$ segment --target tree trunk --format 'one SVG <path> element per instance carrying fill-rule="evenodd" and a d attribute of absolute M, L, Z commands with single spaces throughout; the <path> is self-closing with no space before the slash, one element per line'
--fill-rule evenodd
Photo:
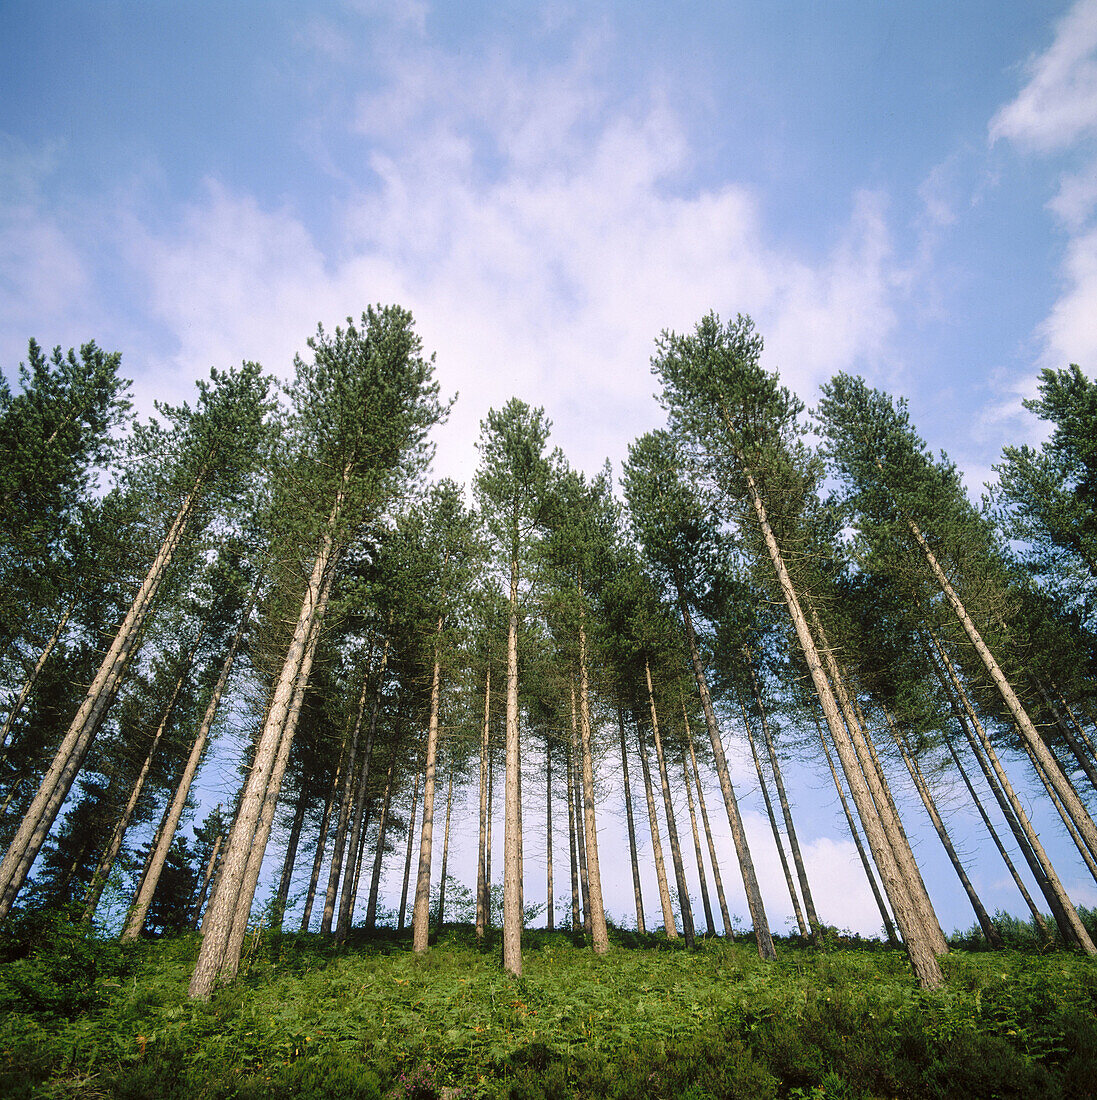
<path fill-rule="evenodd" d="M 365 928 L 371 932 L 375 926 L 379 888 L 389 816 L 397 749 L 399 745 L 398 734 L 393 747 L 387 772 L 375 854 L 365 920 Z"/>
<path fill-rule="evenodd" d="M 443 622 L 440 617 L 437 627 L 425 758 L 423 811 L 418 868 L 413 913 L 413 948 L 416 953 L 426 953 L 429 937 L 429 904 L 436 767 L 439 718 L 440 690 L 441 634 Z"/>
<path fill-rule="evenodd" d="M 96 733 L 115 694 L 141 633 L 141 629 L 195 509 L 204 477 L 204 472 L 196 480 L 180 507 L 167 534 L 80 707 L 62 741 L 27 810 L 0 866 L 0 920 L 6 917 L 28 874 L 81 767 Z"/>
<path fill-rule="evenodd" d="M 343 943 L 350 926 L 359 880 L 361 856 L 368 816 L 367 803 L 369 775 L 382 697 L 389 652 L 390 640 L 386 634 L 367 734 L 357 779 L 354 815 L 349 842 L 349 858 L 344 876 L 336 930 L 336 942 Z"/>
<path fill-rule="evenodd" d="M 852 813 L 849 806 L 817 715 L 815 715 L 816 727 L 820 740 L 852 838 L 880 913 L 888 940 L 894 946 L 899 947 L 901 943 L 876 880 L 870 859 L 864 848 Z"/>
<path fill-rule="evenodd" d="M 1097 863 L 1077 830 L 1074 826 L 1070 817 L 1049 780 L 1046 772 L 1040 763 L 1033 757 L 1032 762 L 1037 775 L 1041 782 L 1052 804 L 1055 808 L 1063 822 L 1068 834 L 1079 852 L 1092 877 L 1097 881 Z"/>
<path fill-rule="evenodd" d="M 691 949 L 695 946 L 695 938 L 692 911 L 671 796 L 669 782 L 656 709 L 649 661 L 645 656 L 645 673 L 652 727 L 669 840 L 676 881 L 685 942 L 687 947 Z"/>
<path fill-rule="evenodd" d="M 346 755 L 347 745 L 346 737 L 344 737 L 337 766 L 332 783 L 332 787 L 323 810 L 319 827 L 315 854 L 301 922 L 301 932 L 308 932 L 317 887 L 324 857 L 331 812 L 341 784 Z"/>
<path fill-rule="evenodd" d="M 708 936 L 716 933 L 705 871 L 690 777 L 688 759 L 683 747 L 682 756 L 683 777 L 694 845 L 696 861 Z"/>
<path fill-rule="evenodd" d="M 247 630 L 262 581 L 261 571 L 252 589 L 247 607 L 240 620 L 199 726 L 186 763 L 173 797 L 162 822 L 141 883 L 136 893 L 121 936 L 122 942 L 135 941 L 143 927 L 147 911 L 154 895 L 171 845 L 183 816 L 192 783 L 199 767 L 226 686 L 240 645 Z"/>
<path fill-rule="evenodd" d="M 488 761 L 488 821 L 485 845 L 485 859 L 486 919 L 488 927 L 491 927 L 492 851 L 493 834 L 494 776 L 494 757 L 489 748 Z"/>
<path fill-rule="evenodd" d="M 1035 684 L 1040 694 L 1051 713 L 1063 737 L 1079 765 L 1089 780 L 1093 788 L 1097 791 L 1097 769 L 1092 758 L 1086 753 L 1071 727 L 1071 723 L 1066 719 L 1039 679 L 1034 677 Z"/>
<path fill-rule="evenodd" d="M 580 885 L 578 851 L 577 818 L 575 799 L 574 771 L 572 757 L 572 745 L 576 739 L 575 734 L 575 721 L 572 723 L 572 741 L 568 743 L 566 754 L 567 772 L 567 799 L 569 831 L 569 854 L 572 904 L 571 909 L 571 930 L 575 935 L 580 931 L 581 925 L 580 902 Z"/>
<path fill-rule="evenodd" d="M 1018 830 L 1024 837 L 1022 852 L 1031 851 L 1033 863 L 1040 869 L 1034 871 L 1038 884 L 1046 885 L 1045 894 L 1065 942 L 1074 942 L 1089 956 L 1097 955 L 1097 949 L 1079 917 L 1032 826 L 1008 777 L 956 673 L 951 661 L 933 632 L 928 630 L 930 639 L 967 718 L 964 728 L 974 751 L 977 744 L 983 753 L 976 752 L 977 758 L 983 766 L 989 761 L 989 766 L 983 769 L 988 776 L 992 768 L 997 781 L 996 791 L 1012 811 L 1007 820 L 1015 818 Z"/>
<path fill-rule="evenodd" d="M 597 954 L 605 954 L 610 949 L 602 894 L 594 797 L 588 674 L 586 654 L 586 634 L 582 615 L 580 615 L 579 632 L 579 676 L 580 728 L 582 743 L 582 758 L 586 845 L 590 900 L 593 950 Z"/>
<path fill-rule="evenodd" d="M 546 736 L 546 853 L 547 875 L 546 885 L 547 905 L 547 914 L 546 929 L 550 932 L 554 931 L 554 885 L 553 880 L 552 807 L 552 764 L 551 741 Z"/>
<path fill-rule="evenodd" d="M 713 838 L 697 761 L 694 743 L 683 696 L 681 700 L 686 736 L 698 798 L 698 803 L 701 814 L 720 909 L 726 936 L 732 936 L 734 931 L 727 904 Z"/>
<path fill-rule="evenodd" d="M 581 775 L 577 704 L 575 689 L 573 681 L 570 685 L 571 709 L 571 765 L 574 770 L 574 800 L 576 833 L 583 922 L 583 931 L 588 934 L 591 932 L 591 912 L 585 842 L 585 820 L 583 790 Z"/>
<path fill-rule="evenodd" d="M 914 520 L 907 516 L 908 527 L 922 551 L 940 587 L 1011 715 L 1024 741 L 1036 759 L 1040 761 L 1049 779 L 1091 852 L 1097 851 L 1097 827 L 1036 730 L 1028 714 L 991 653 Z"/>
<path fill-rule="evenodd" d="M 191 925 L 192 929 L 197 929 L 201 915 L 207 891 L 217 863 L 224 837 L 224 833 L 218 833 L 204 873 L 203 879 L 194 909 Z"/>
<path fill-rule="evenodd" d="M 483 940 L 488 924 L 489 903 L 486 857 L 486 836 L 488 828 L 488 752 L 489 748 L 491 668 L 489 663 L 485 673 L 484 712 L 480 751 L 479 772 L 479 834 L 477 856 L 476 919 L 476 935 L 478 940 Z"/>
<path fill-rule="evenodd" d="M 784 821 L 789 844 L 798 878 L 808 924 L 816 947 L 823 947 L 821 923 L 816 911 L 783 780 L 778 756 L 763 701 L 756 671 L 749 650 L 744 650 L 746 660 L 751 676 L 753 692 L 759 715 L 764 738 Z"/>
<path fill-rule="evenodd" d="M 174 712 L 178 697 L 189 675 L 199 645 L 205 630 L 204 624 L 199 630 L 193 646 L 187 655 L 137 776 L 126 804 L 116 824 L 87 890 L 84 900 L 85 908 L 81 919 L 89 923 L 100 899 L 121 848 L 132 817 L 144 788 L 156 751 Z"/>
<path fill-rule="evenodd" d="M 884 832 L 905 888 L 931 947 L 939 955 L 948 953 L 948 946 L 887 785 L 868 730 L 857 713 L 819 617 L 812 606 L 811 611 L 812 625 L 819 639 L 821 650 L 838 703 Z M 889 890 L 893 910 L 898 918 L 895 899 Z M 909 938 L 904 930 L 904 940 L 909 944 Z"/>
<path fill-rule="evenodd" d="M 60 638 L 76 604 L 75 599 L 70 601 L 30 673 L 27 677 L 19 694 L 13 702 L 8 714 L 0 730 L 0 764 L 6 759 L 8 738 L 18 716 L 30 695 L 45 664 Z"/>
<path fill-rule="evenodd" d="M 272 920 L 272 931 L 281 932 L 294 868 L 308 799 L 308 790 L 303 782 L 291 826 L 277 892 Z"/>
<path fill-rule="evenodd" d="M 1046 922 L 1020 877 L 1015 865 L 1006 850 L 983 805 L 966 770 L 963 766 L 953 744 L 946 738 L 945 742 L 956 767 L 963 780 L 984 824 L 1022 896 L 1045 943 L 1050 943 L 1052 938 Z"/>
<path fill-rule="evenodd" d="M 665 931 L 668 939 L 678 939 L 678 934 L 674 918 L 673 903 L 670 894 L 661 842 L 656 806 L 650 775 L 650 768 L 643 733 L 643 724 L 638 719 L 637 723 L 638 751 L 641 764 L 649 821 L 649 828 Z"/>
<path fill-rule="evenodd" d="M 753 862 L 726 762 L 714 711 L 685 593 L 684 580 L 676 570 L 673 580 L 682 616 L 688 649 L 701 700 L 707 728 L 712 746 L 714 762 L 743 879 L 744 887 L 760 957 L 764 959 L 776 959 L 776 954 Z"/>
<path fill-rule="evenodd" d="M 622 772 L 632 874 L 634 891 L 637 931 L 642 935 L 646 933 L 636 841 L 635 826 L 629 781 L 624 716 L 622 707 L 618 704 L 618 713 L 622 766 Z"/>
<path fill-rule="evenodd" d="M 779 859 L 785 878 L 801 939 L 804 943 L 808 942 L 810 936 L 792 875 L 784 849 L 764 774 L 746 709 L 740 697 L 739 703 L 757 776 Z"/>
<path fill-rule="evenodd" d="M 520 977 L 522 972 L 522 930 L 523 924 L 520 855 L 520 764 L 517 638 L 518 626 L 518 593 L 519 565 L 516 546 L 512 553 L 510 568 L 510 595 L 508 631 L 504 845 L 504 880 L 502 956 L 504 969 L 513 976 Z"/>
<path fill-rule="evenodd" d="M 454 763 L 451 758 L 448 778 L 444 837 L 439 892 L 439 898 L 436 925 L 437 934 L 441 933 L 444 922 L 446 883 L 446 879 L 448 871 L 448 859 L 452 802 L 453 793 Z"/>
<path fill-rule="evenodd" d="M 373 652 L 371 648 L 355 712 L 355 718 L 349 737 L 349 745 L 339 801 L 339 813 L 336 824 L 323 913 L 319 931 L 326 935 L 331 934 L 346 847 L 348 830 L 356 791 L 356 780 L 359 769 L 358 743 L 363 721 L 368 693 Z"/>
<path fill-rule="evenodd" d="M 419 756 L 413 787 L 413 794 L 408 823 L 405 863 L 398 919 L 398 931 L 402 931 L 405 926 L 405 916 L 412 860 L 415 830 L 415 822 L 419 789 L 419 780 L 422 774 L 423 768 L 422 758 Z"/>
<path fill-rule="evenodd" d="M 299 679 L 307 680 L 311 667 L 310 637 L 322 621 L 339 557 L 331 534 L 342 504 L 341 490 L 337 497 L 321 547 L 314 562 L 292 639 L 279 675 L 256 751 L 255 759 L 241 798 L 241 804 L 225 847 L 223 867 L 204 927 L 204 934 L 190 988 L 190 996 L 207 1000 L 226 959 L 226 951 L 250 854 L 253 849 L 261 811 L 284 733 L 292 738 L 294 730 L 288 723 Z"/>
<path fill-rule="evenodd" d="M 974 888 L 956 852 L 946 827 L 938 811 L 927 781 L 917 761 L 912 755 L 892 716 L 885 709 L 885 714 L 893 737 L 911 777 L 948 857 L 972 906 L 987 942 L 994 950 L 1003 947 L 1001 937 Z"/>

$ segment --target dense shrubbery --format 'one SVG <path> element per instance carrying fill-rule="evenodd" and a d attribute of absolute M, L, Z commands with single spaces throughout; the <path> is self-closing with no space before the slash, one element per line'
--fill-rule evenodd
<path fill-rule="evenodd" d="M 413 956 L 405 938 L 382 932 L 339 949 L 317 936 L 286 935 L 254 941 L 237 984 L 202 1005 L 185 997 L 197 939 L 187 936 L 143 942 L 125 950 L 87 936 L 63 920 L 42 918 L 35 933 L 26 920 L 3 935 L 0 981 L 0 1094 L 7 1096 L 228 1097 L 436 1097 L 596 1097 L 790 1097 L 817 1100 L 875 1097 L 1085 1097 L 1097 1088 L 1097 972 L 1089 961 L 1068 952 L 955 952 L 946 960 L 949 982 L 940 993 L 919 992 L 903 955 L 877 945 L 839 946 L 822 953 L 784 942 L 776 964 L 762 964 L 751 946 L 710 939 L 693 954 L 657 935 L 618 934 L 611 955 L 599 961 L 564 934 L 528 933 L 523 979 L 512 981 L 499 972 L 495 943 L 480 949 L 468 929 L 450 929 L 425 957 Z"/>

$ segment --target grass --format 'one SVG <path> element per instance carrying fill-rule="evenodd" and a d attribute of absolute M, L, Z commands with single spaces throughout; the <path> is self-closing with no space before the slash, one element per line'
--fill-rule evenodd
<path fill-rule="evenodd" d="M 317 935 L 288 935 L 250 940 L 238 982 L 202 1005 L 185 994 L 197 946 L 194 936 L 148 941 L 123 949 L 55 922 L 35 939 L 9 931 L 0 969 L 0 1095 L 15 1097 L 392 1097 L 685 1097 L 783 1097 L 842 1100 L 866 1097 L 1088 1097 L 1097 1094 L 1097 964 L 1065 951 L 954 951 L 944 960 L 948 984 L 935 994 L 918 991 L 904 956 L 871 941 L 836 942 L 824 953 L 782 942 L 776 964 L 760 963 L 750 943 L 710 940 L 691 953 L 661 937 L 616 932 L 610 954 L 599 960 L 564 934 L 526 933 L 521 980 L 503 976 L 496 941 L 480 947 L 467 927 L 449 928 L 426 956 L 415 957 L 406 938 L 380 932 L 337 949 Z"/>

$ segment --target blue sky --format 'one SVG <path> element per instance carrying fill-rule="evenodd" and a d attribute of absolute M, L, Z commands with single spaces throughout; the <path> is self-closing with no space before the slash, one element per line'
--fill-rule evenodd
<path fill-rule="evenodd" d="M 948 449 L 976 492 L 1006 443 L 1037 438 L 1041 427 L 1020 408 L 1041 367 L 1097 364 L 1097 0 L 888 4 L 862 2 L 431 4 L 425 0 L 235 3 L 5 0 L 0 6 L 0 363 L 10 375 L 32 335 L 47 346 L 94 340 L 119 351 L 143 410 L 156 398 L 182 399 L 208 368 L 255 358 L 283 377 L 319 320 L 330 327 L 371 302 L 399 301 L 413 310 L 445 393 L 461 392 L 449 424 L 438 433 L 438 472 L 468 479 L 480 419 L 514 394 L 546 407 L 568 459 L 589 470 L 622 458 L 631 438 L 660 422 L 648 361 L 659 330 L 690 328 L 705 311 L 751 313 L 767 341 L 767 361 L 811 405 L 820 382 L 842 368 L 910 398 L 913 420 L 933 447 Z"/>

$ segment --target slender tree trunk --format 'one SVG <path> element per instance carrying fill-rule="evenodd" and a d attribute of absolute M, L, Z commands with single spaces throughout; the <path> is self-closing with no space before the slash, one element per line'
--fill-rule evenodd
<path fill-rule="evenodd" d="M 1072 820 L 1051 784 L 1046 772 L 1038 760 L 1033 757 L 1032 762 L 1037 775 L 1041 782 L 1052 804 L 1055 808 L 1063 822 L 1068 834 L 1079 852 L 1092 877 L 1097 881 L 1097 863 L 1082 837 L 1074 826 Z"/>
<path fill-rule="evenodd" d="M 690 777 L 688 759 L 683 747 L 682 756 L 683 777 L 694 845 L 695 856 L 706 922 L 707 934 L 711 936 L 716 933 L 705 871 Z"/>
<path fill-rule="evenodd" d="M 808 924 L 816 947 L 823 947 L 821 923 L 816 911 L 781 771 L 779 759 L 762 698 L 760 685 L 750 652 L 746 649 L 744 653 L 751 676 L 753 693 L 758 711 L 764 738 L 785 825 L 786 832 L 803 899 Z"/>
<path fill-rule="evenodd" d="M 454 764 L 451 759 L 448 777 L 444 836 L 439 893 L 439 898 L 436 922 L 436 934 L 441 934 L 444 922 L 446 885 L 446 878 L 448 871 L 448 859 L 453 789 Z"/>
<path fill-rule="evenodd" d="M 684 581 L 677 569 L 673 578 L 683 622 L 687 645 L 713 750 L 713 758 L 743 879 L 744 887 L 760 957 L 771 960 L 777 958 L 753 862 L 727 765 L 689 608 L 685 593 Z"/>
<path fill-rule="evenodd" d="M 977 744 L 983 752 L 975 754 L 981 763 L 989 762 L 986 774 L 992 769 L 1003 798 L 1013 813 L 1006 820 L 1014 818 L 1025 840 L 1022 851 L 1030 850 L 1039 873 L 1034 870 L 1038 883 L 1046 884 L 1045 894 L 1065 942 L 1074 942 L 1089 956 L 1097 955 L 1097 950 L 1037 836 L 1005 771 L 956 673 L 951 661 L 933 632 L 928 631 L 930 639 L 967 718 L 968 725 L 963 726 L 974 748 Z"/>
<path fill-rule="evenodd" d="M 674 868 L 685 941 L 688 948 L 694 948 L 695 936 L 692 911 L 671 796 L 669 780 L 659 727 L 649 661 L 645 657 L 645 673 L 652 727 L 669 840 Z"/>
<path fill-rule="evenodd" d="M 299 678 L 307 682 L 311 666 L 311 641 L 314 625 L 318 636 L 339 557 L 331 534 L 342 506 L 342 489 L 336 499 L 326 533 L 314 563 L 292 639 L 279 675 L 256 751 L 256 755 L 223 856 L 223 866 L 204 926 L 203 940 L 190 986 L 190 996 L 207 1000 L 226 961 L 226 951 L 238 905 L 242 904 L 241 889 L 249 858 L 254 848 L 260 816 L 283 736 L 292 737 L 295 730 L 289 723 Z M 239 962 L 236 958 L 229 963 L 232 969 Z"/>
<path fill-rule="evenodd" d="M 857 712 L 824 630 L 815 609 L 811 608 L 812 625 L 819 639 L 821 650 L 840 709 L 860 763 L 861 771 L 866 781 L 885 835 L 913 907 L 929 942 L 936 954 L 941 955 L 948 953 L 948 946 L 893 800 L 875 751 L 870 732 Z M 904 931 L 904 939 L 909 944 L 909 939 Z M 893 912 L 896 904 L 892 896 Z"/>
<path fill-rule="evenodd" d="M 961 776 L 987 830 L 1028 907 L 1045 943 L 1050 943 L 1052 938 L 1047 924 L 1018 873 L 1017 869 L 1005 848 L 985 809 L 977 792 L 952 743 L 946 737 L 946 743 L 957 770 Z"/>
<path fill-rule="evenodd" d="M 443 622 L 440 617 L 437 627 L 425 759 L 423 810 L 418 868 L 413 913 L 413 948 L 416 953 L 423 953 L 428 949 L 429 931 L 429 897 L 431 873 L 432 844 L 440 695 L 441 635 Z"/>
<path fill-rule="evenodd" d="M 140 636 L 146 618 L 195 509 L 204 478 L 204 473 L 198 477 L 181 505 L 161 546 L 87 693 L 40 784 L 0 865 L 0 920 L 7 916 L 70 790 L 117 689 Z"/>
<path fill-rule="evenodd" d="M 196 903 L 194 909 L 191 924 L 192 929 L 197 929 L 201 915 L 207 891 L 217 863 L 224 837 L 224 833 L 218 833 L 206 867 Z"/>
<path fill-rule="evenodd" d="M 552 828 L 553 823 L 552 812 L 552 757 L 550 740 L 546 736 L 546 847 L 547 879 L 546 883 L 547 897 L 547 918 L 546 927 L 549 932 L 554 931 L 554 906 L 553 859 Z"/>
<path fill-rule="evenodd" d="M 585 841 L 585 820 L 583 790 L 581 775 L 577 704 L 575 689 L 573 681 L 570 685 L 571 709 L 571 765 L 574 770 L 574 807 L 583 921 L 583 931 L 588 934 L 591 932 L 591 911 Z"/>
<path fill-rule="evenodd" d="M 193 645 L 186 657 L 160 721 L 155 731 L 141 767 L 136 777 L 129 797 L 102 855 L 84 898 L 85 909 L 82 918 L 83 922 L 90 922 L 120 851 L 132 817 L 142 793 L 158 747 L 173 715 L 179 695 L 189 675 L 199 645 L 205 630 L 204 624 L 200 629 Z"/>
<path fill-rule="evenodd" d="M 304 933 L 308 931 L 318 883 L 324 857 L 331 812 L 341 784 L 347 746 L 346 737 L 344 737 L 336 770 L 333 778 L 332 787 L 324 806 L 318 831 L 316 849 L 306 897 L 300 930 Z"/>
<path fill-rule="evenodd" d="M 643 732 L 643 723 L 636 721 L 638 744 L 638 752 L 640 758 L 648 813 L 650 834 L 665 932 L 669 939 L 677 939 L 678 937 L 662 848 L 656 807 L 650 775 L 650 767 Z"/>
<path fill-rule="evenodd" d="M 419 756 L 413 787 L 413 794 L 408 823 L 405 863 L 398 919 L 398 931 L 402 931 L 405 926 L 405 917 L 412 861 L 418 793 L 419 793 L 419 780 L 423 771 L 423 759 Z"/>
<path fill-rule="evenodd" d="M 308 800 L 308 791 L 303 782 L 294 816 L 292 821 L 275 903 L 272 931 L 281 932 L 285 911 L 288 901 L 289 892 Z"/>
<path fill-rule="evenodd" d="M 1097 851 L 1097 827 L 1039 735 L 1028 714 L 987 646 L 914 520 L 907 515 L 908 527 L 923 553 L 937 582 L 1010 713 L 1024 741 L 1036 759 L 1040 761 L 1051 783 L 1091 852 Z"/>
<path fill-rule="evenodd" d="M 916 759 L 912 756 L 904 738 L 890 713 L 884 710 L 893 737 L 937 834 L 969 900 L 988 944 L 995 949 L 1003 947 L 1001 937 L 974 888 L 956 852 L 946 827 L 938 811 L 927 781 Z"/>
<path fill-rule="evenodd" d="M 523 924 L 520 855 L 521 836 L 520 815 L 520 762 L 517 650 L 519 565 L 516 545 L 512 550 L 510 569 L 510 597 L 508 627 L 507 691 L 506 708 L 506 758 L 505 791 L 503 931 L 502 952 L 504 969 L 513 976 L 520 977 L 522 972 L 522 928 Z"/>
<path fill-rule="evenodd" d="M 349 857 L 343 883 L 336 929 L 336 939 L 340 944 L 344 941 L 350 925 L 360 876 L 360 863 L 368 816 L 367 798 L 370 767 L 374 747 L 389 652 L 390 640 L 386 634 L 361 765 L 358 772 L 353 821 L 349 841 Z"/>
<path fill-rule="evenodd" d="M 1071 726 L 1040 680 L 1034 677 L 1035 683 L 1040 694 L 1051 713 L 1063 737 L 1080 767 L 1086 775 L 1094 789 L 1097 790 L 1097 768 L 1094 764 L 1094 760 L 1087 754 Z"/>
<path fill-rule="evenodd" d="M 16 720 L 32 691 L 43 668 L 61 636 L 75 606 L 75 598 L 67 606 L 29 675 L 27 677 L 19 694 L 13 702 L 8 714 L 0 730 L 0 764 L 6 759 L 8 738 Z"/>
<path fill-rule="evenodd" d="M 816 726 L 820 740 L 852 838 L 880 913 L 887 938 L 892 945 L 898 947 L 901 943 L 876 880 L 871 861 L 863 846 L 855 820 L 849 806 L 817 715 L 815 715 Z"/>
<path fill-rule="evenodd" d="M 574 771 L 572 757 L 572 745 L 575 740 L 575 723 L 573 719 L 572 730 L 572 740 L 567 747 L 567 801 L 569 825 L 569 854 L 572 902 L 571 913 L 571 930 L 575 935 L 580 931 L 581 925 L 580 902 L 580 884 L 578 850 L 577 819 L 575 799 Z"/>
<path fill-rule="evenodd" d="M 617 707 L 622 761 L 622 772 L 632 874 L 634 891 L 637 931 L 642 935 L 646 933 L 636 841 L 635 825 L 629 781 L 624 715 L 620 702 Z M 704 891 L 703 878 L 702 887 Z"/>
<path fill-rule="evenodd" d="M 359 771 L 359 758 L 358 745 L 368 694 L 372 656 L 371 649 L 355 711 L 355 718 L 350 734 L 342 787 L 339 800 L 339 810 L 334 837 L 323 911 L 319 932 L 326 935 L 331 933 L 346 847 L 348 829 L 355 797 L 357 776 Z"/>
<path fill-rule="evenodd" d="M 606 954 L 609 949 L 608 932 L 604 909 L 601 883 L 593 781 L 592 740 L 589 700 L 589 691 L 586 649 L 586 634 L 582 615 L 580 615 L 579 630 L 579 678 L 580 728 L 582 743 L 582 760 L 586 842 L 592 931 L 592 943 L 595 954 Z M 684 905 L 688 907 L 688 894 Z"/>
<path fill-rule="evenodd" d="M 806 944 L 810 937 L 809 929 L 804 919 L 803 913 L 793 876 L 785 853 L 762 766 L 745 706 L 740 698 L 739 703 L 759 784 L 782 870 L 784 874 L 801 940 Z"/>
<path fill-rule="evenodd" d="M 476 935 L 478 940 L 483 940 L 489 921 L 489 902 L 486 856 L 486 841 L 488 829 L 488 754 L 489 746 L 491 669 L 489 664 L 485 672 L 484 713 L 480 751 L 479 774 L 479 830 L 477 868 L 476 907 Z"/>
<path fill-rule="evenodd" d="M 252 589 L 246 609 L 239 622 L 199 726 L 182 774 L 158 832 L 155 845 L 150 853 L 148 865 L 129 911 L 121 936 L 122 942 L 135 941 L 143 927 L 148 908 L 155 893 L 167 856 L 183 815 L 191 787 L 204 753 L 222 697 L 234 664 L 237 652 L 247 630 L 262 581 L 261 570 Z"/>
<path fill-rule="evenodd" d="M 485 855 L 486 919 L 489 928 L 492 922 L 491 903 L 492 877 L 492 847 L 494 827 L 493 807 L 494 803 L 494 757 L 489 748 L 488 761 L 488 812 L 487 831 L 485 845 Z"/>
<path fill-rule="evenodd" d="M 683 696 L 681 700 L 685 732 L 698 796 L 698 803 L 701 814 L 720 909 L 726 936 L 732 936 L 734 931 L 727 904 L 706 805 L 689 721 Z"/>
<path fill-rule="evenodd" d="M 365 928 L 371 932 L 375 927 L 379 888 L 389 816 L 396 758 L 396 751 L 399 746 L 399 736 L 396 737 L 387 772 L 375 854 L 365 920 Z"/>

